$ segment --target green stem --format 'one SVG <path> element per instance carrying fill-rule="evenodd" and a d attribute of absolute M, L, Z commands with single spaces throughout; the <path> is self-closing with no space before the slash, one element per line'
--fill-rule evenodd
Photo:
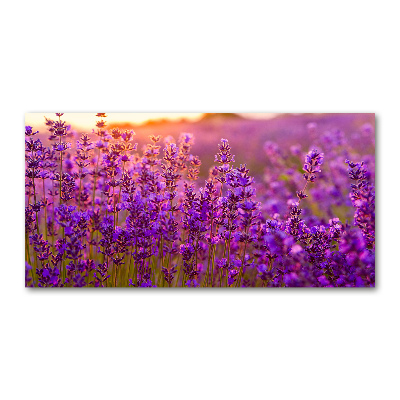
<path fill-rule="evenodd" d="M 242 257 L 242 264 L 240 268 L 239 273 L 238 279 L 236 287 L 240 287 L 241 282 L 244 268 L 245 257 L 246 253 L 247 241 L 245 241 L 243 254 Z M 247 237 L 248 228 L 246 228 L 246 234 L 245 236 Z"/>
<path fill-rule="evenodd" d="M 82 179 L 82 166 L 80 169 L 80 176 L 79 174 L 80 181 L 79 186 L 78 203 L 78 209 L 80 212 L 81 208 L 81 195 Z"/>
<path fill-rule="evenodd" d="M 113 215 L 114 227 L 114 231 L 115 233 L 116 221 L 116 212 L 115 195 L 115 186 L 113 186 Z"/>
<path fill-rule="evenodd" d="M 100 156 L 100 149 L 98 149 L 98 155 L 96 167 L 94 175 L 93 193 L 93 198 L 92 203 L 93 209 L 95 205 L 95 195 L 96 191 L 97 177 L 99 164 Z"/>
<path fill-rule="evenodd" d="M 52 213 L 52 218 L 53 222 L 52 227 L 52 247 L 54 248 L 55 229 L 55 193 L 55 189 L 53 192 L 53 196 Z"/>
<path fill-rule="evenodd" d="M 62 200 L 61 196 L 62 192 L 62 169 L 63 153 L 64 152 L 60 151 L 60 172 L 59 189 L 59 202 L 60 206 L 62 204 Z M 61 144 L 61 135 L 60 137 L 60 146 Z"/>
<path fill-rule="evenodd" d="M 36 199 L 36 195 L 35 182 L 34 177 L 35 173 L 35 169 L 33 167 L 32 172 L 32 182 L 34 193 L 34 199 L 35 207 L 37 202 Z M 36 226 L 37 232 L 39 235 L 39 228 L 38 217 L 38 213 L 39 212 L 35 211 L 36 217 Z M 34 152 L 32 148 L 32 159 L 34 156 Z"/>
<path fill-rule="evenodd" d="M 39 234 L 39 228 L 38 213 L 39 212 L 35 211 L 36 217 L 36 226 L 37 234 Z M 36 204 L 36 194 L 34 178 L 32 178 L 34 191 L 34 196 L 35 206 Z"/>
<path fill-rule="evenodd" d="M 118 197 L 118 203 L 120 203 L 121 189 L 121 185 L 120 187 Z M 124 174 L 125 165 L 125 161 L 123 161 L 122 178 Z M 117 210 L 116 221 L 117 221 L 116 224 L 118 225 L 119 210 L 118 212 Z"/>
<path fill-rule="evenodd" d="M 46 203 L 44 207 L 45 227 L 45 240 L 47 241 L 48 232 L 47 229 L 47 207 Z M 43 177 L 43 197 L 45 203 L 45 180 Z"/>
<path fill-rule="evenodd" d="M 227 266 L 229 267 L 230 263 L 230 249 L 231 235 L 231 231 L 230 229 L 229 234 L 227 248 Z M 228 282 L 229 268 L 228 269 L 227 267 L 226 274 L 226 287 L 230 286 L 228 284 Z"/>

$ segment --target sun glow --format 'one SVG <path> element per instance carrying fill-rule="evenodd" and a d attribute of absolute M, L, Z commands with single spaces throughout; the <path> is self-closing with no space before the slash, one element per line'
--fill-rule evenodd
<path fill-rule="evenodd" d="M 140 125 L 150 121 L 164 120 L 177 121 L 184 119 L 188 121 L 197 121 L 202 117 L 203 113 L 107 113 L 107 124 L 114 125 L 120 123 L 128 123 Z M 80 113 L 64 113 L 62 119 L 72 126 L 73 129 L 91 131 L 95 126 L 97 120 L 96 116 L 96 112 L 90 113 L 82 112 Z M 55 113 L 47 112 L 42 112 L 38 113 L 25 113 L 25 125 L 28 125 L 40 130 L 46 130 L 44 122 L 46 117 L 50 119 L 56 119 Z M 278 114 L 268 113 L 241 113 L 241 115 L 247 118 L 258 119 L 269 119 Z"/>
<path fill-rule="evenodd" d="M 165 119 L 175 121 L 183 119 L 194 121 L 201 118 L 202 113 L 107 113 L 107 123 L 129 122 L 136 124 L 142 124 L 150 120 L 158 120 Z M 96 116 L 96 112 L 90 113 L 83 112 L 81 113 L 64 113 L 62 118 L 75 129 L 81 129 L 90 130 L 94 128 L 97 120 Z M 52 119 L 56 118 L 55 113 L 46 112 L 44 113 L 25 113 L 25 125 L 33 126 L 36 129 L 43 129 L 44 127 L 45 117 Z"/>

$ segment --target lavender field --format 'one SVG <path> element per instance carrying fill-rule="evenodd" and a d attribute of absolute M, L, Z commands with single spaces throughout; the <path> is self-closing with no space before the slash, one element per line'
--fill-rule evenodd
<path fill-rule="evenodd" d="M 26 125 L 25 130 L 25 286 L 30 287 L 361 287 L 375 287 L 375 118 L 373 114 L 321 114 L 279 115 L 267 120 L 250 119 L 234 114 L 205 114 L 199 121 L 153 122 L 142 125 L 109 123 L 107 114 L 99 112 L 93 130 L 84 131 L 72 125 L 59 114 L 45 114 L 41 127 Z"/>

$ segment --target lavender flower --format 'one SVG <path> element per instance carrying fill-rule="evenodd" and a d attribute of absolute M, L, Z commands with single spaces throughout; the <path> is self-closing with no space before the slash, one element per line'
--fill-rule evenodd
<path fill-rule="evenodd" d="M 304 177 L 307 182 L 314 182 L 316 178 L 316 173 L 321 172 L 320 168 L 323 162 L 324 156 L 324 154 L 319 152 L 315 149 L 313 149 L 306 155 L 305 162 L 303 169 L 305 172 Z"/>

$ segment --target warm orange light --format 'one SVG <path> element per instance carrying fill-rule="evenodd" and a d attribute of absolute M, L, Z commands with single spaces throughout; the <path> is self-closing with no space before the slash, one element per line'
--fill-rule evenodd
<path fill-rule="evenodd" d="M 119 123 L 123 123 L 142 124 L 150 120 L 159 120 L 164 119 L 174 121 L 185 119 L 191 121 L 195 121 L 201 118 L 203 113 L 111 113 L 107 112 L 106 124 L 116 125 Z M 96 112 L 91 113 L 83 112 L 81 113 L 64 113 L 62 119 L 72 126 L 74 129 L 90 131 L 95 127 L 97 119 Z M 29 125 L 40 130 L 45 130 L 44 122 L 46 117 L 52 119 L 57 119 L 55 113 L 46 112 L 44 113 L 26 113 L 25 118 L 25 125 Z M 243 113 L 242 115 L 248 118 L 263 118 L 267 119 L 277 115 L 270 113 Z M 103 112 L 107 110 L 99 110 Z"/>
<path fill-rule="evenodd" d="M 178 120 L 184 118 L 190 120 L 196 120 L 201 117 L 202 113 L 111 113 L 107 112 L 107 117 L 106 119 L 108 123 L 129 122 L 136 124 L 141 124 L 149 120 L 165 119 L 174 120 Z M 64 113 L 62 119 L 71 124 L 73 128 L 78 129 L 90 130 L 95 127 L 96 121 L 98 119 L 96 116 L 96 112 L 90 113 Z M 25 125 L 29 125 L 38 128 L 44 125 L 45 117 L 52 119 L 56 119 L 55 113 L 26 113 L 25 118 Z"/>

